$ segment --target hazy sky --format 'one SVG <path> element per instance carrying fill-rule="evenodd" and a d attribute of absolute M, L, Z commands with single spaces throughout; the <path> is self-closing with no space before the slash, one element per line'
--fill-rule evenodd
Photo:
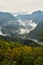
<path fill-rule="evenodd" d="M 30 13 L 35 10 L 42 10 L 43 12 L 43 0 L 0 0 L 0 11 L 6 11 L 10 12 L 8 11 L 13 12 L 26 12 Z"/>

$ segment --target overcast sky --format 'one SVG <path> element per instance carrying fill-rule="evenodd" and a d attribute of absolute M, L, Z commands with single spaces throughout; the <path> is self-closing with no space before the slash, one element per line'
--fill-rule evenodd
<path fill-rule="evenodd" d="M 0 0 L 0 11 L 15 12 L 26 12 L 30 13 L 37 10 L 42 10 L 43 12 L 43 0 Z"/>

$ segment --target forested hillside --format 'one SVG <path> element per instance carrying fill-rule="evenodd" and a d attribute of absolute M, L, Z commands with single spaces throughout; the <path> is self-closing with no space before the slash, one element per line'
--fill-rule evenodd
<path fill-rule="evenodd" d="M 34 47 L 34 44 L 33 46 L 29 46 L 21 43 L 22 42 L 16 42 L 7 40 L 4 38 L 0 36 L 0 65 L 43 65 L 43 46 L 40 46 Z"/>

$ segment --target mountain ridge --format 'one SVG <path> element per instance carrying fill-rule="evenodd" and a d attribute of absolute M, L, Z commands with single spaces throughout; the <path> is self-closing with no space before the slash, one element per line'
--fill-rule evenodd
<path fill-rule="evenodd" d="M 2 33 L 9 35 L 9 36 L 12 35 L 13 36 L 14 35 L 14 36 L 17 35 L 17 36 L 24 36 L 27 35 L 27 33 L 34 29 L 36 27 L 36 23 L 38 25 L 39 22 L 40 22 L 40 20 L 42 21 L 43 20 L 43 12 L 42 11 L 37 11 L 32 13 L 33 14 L 19 15 L 17 17 L 14 16 L 11 13 L 9 13 L 8 12 L 6 13 L 6 12 L 0 12 L 0 27 L 1 27 L 1 31 Z M 38 15 L 38 14 L 40 14 Z M 39 16 L 40 15 L 40 16 Z"/>

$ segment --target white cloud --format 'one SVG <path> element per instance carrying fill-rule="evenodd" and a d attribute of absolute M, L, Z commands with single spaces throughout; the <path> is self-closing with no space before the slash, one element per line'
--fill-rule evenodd
<path fill-rule="evenodd" d="M 3 34 L 1 31 L 1 26 L 0 29 L 0 35 L 6 36 L 6 34 Z"/>
<path fill-rule="evenodd" d="M 26 33 L 26 29 L 24 29 L 20 28 L 20 32 L 18 33 L 23 34 L 25 34 Z"/>
<path fill-rule="evenodd" d="M 19 19 L 18 21 L 20 25 L 25 26 L 25 25 L 24 21 L 22 21 Z"/>
<path fill-rule="evenodd" d="M 32 22 L 32 20 L 25 21 L 21 21 L 19 18 L 18 23 L 24 28 L 20 28 L 20 32 L 18 33 L 23 34 L 28 33 L 34 29 L 37 25 L 36 23 Z"/>

